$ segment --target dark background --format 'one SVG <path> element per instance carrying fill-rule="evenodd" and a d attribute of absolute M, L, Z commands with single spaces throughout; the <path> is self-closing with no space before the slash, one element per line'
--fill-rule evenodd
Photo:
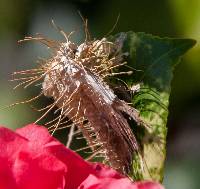
<path fill-rule="evenodd" d="M 37 57 L 43 57 L 48 56 L 46 48 L 34 43 L 25 43 L 20 45 L 16 42 L 25 36 L 29 36 L 38 33 L 44 34 L 55 39 L 61 39 L 61 35 L 53 29 L 50 23 L 52 19 L 67 32 L 74 30 L 78 30 L 73 39 L 78 42 L 84 39 L 84 35 L 82 29 L 82 22 L 77 10 L 89 19 L 89 28 L 91 33 L 94 38 L 101 38 L 110 31 L 120 12 L 120 19 L 115 29 L 112 34 L 131 30 L 136 32 L 140 31 L 160 36 L 193 38 L 198 41 L 200 38 L 200 0 L 109 0 L 59 0 L 55 1 L 51 0 L 0 0 L 0 107 L 4 107 L 17 101 L 22 101 L 35 95 L 40 91 L 40 87 L 32 87 L 28 90 L 18 89 L 13 91 L 14 83 L 8 81 L 11 77 L 12 72 L 18 70 L 24 70 L 33 67 L 34 69 Z M 170 100 L 168 128 L 168 145 L 165 178 L 164 183 L 167 189 L 198 189 L 200 186 L 200 166 L 199 162 L 200 152 L 199 148 L 200 144 L 200 66 L 199 42 L 197 45 L 184 56 L 181 64 L 177 66 L 172 84 L 172 90 Z M 8 109 L 0 110 L 0 124 L 5 125 L 13 129 L 35 121 L 40 114 L 32 110 L 29 105 L 19 105 Z M 39 108 L 43 104 L 47 103 L 47 99 L 44 99 L 38 103 Z"/>

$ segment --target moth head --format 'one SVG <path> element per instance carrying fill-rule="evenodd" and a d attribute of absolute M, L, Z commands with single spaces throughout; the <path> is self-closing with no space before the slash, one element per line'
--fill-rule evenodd
<path fill-rule="evenodd" d="M 69 58 L 74 59 L 75 57 L 76 51 L 77 53 L 77 48 L 78 48 L 76 44 L 70 41 L 68 41 L 64 43 L 61 43 L 61 46 L 58 52 L 59 54 L 59 55 L 68 57 Z"/>

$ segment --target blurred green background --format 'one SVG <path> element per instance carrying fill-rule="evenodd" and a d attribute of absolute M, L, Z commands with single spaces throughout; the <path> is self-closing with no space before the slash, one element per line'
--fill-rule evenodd
<path fill-rule="evenodd" d="M 78 14 L 78 10 L 89 19 L 89 27 L 92 37 L 97 38 L 102 37 L 110 31 L 120 12 L 120 19 L 115 29 L 112 34 L 131 30 L 136 32 L 140 31 L 160 36 L 188 38 L 200 39 L 200 0 L 108 0 L 59 0 L 55 1 L 51 0 L 0 0 L 0 107 L 4 107 L 17 101 L 21 101 L 32 97 L 39 93 L 41 86 L 32 87 L 28 90 L 18 89 L 14 91 L 13 88 L 17 83 L 7 81 L 11 78 L 11 73 L 18 70 L 23 70 L 35 67 L 35 63 L 38 57 L 44 57 L 49 56 L 46 48 L 34 43 L 17 44 L 18 40 L 37 33 L 42 33 L 49 37 L 56 39 L 63 39 L 53 28 L 50 23 L 52 19 L 67 32 L 74 30 L 78 31 L 74 36 L 74 41 L 79 42 L 84 39 L 82 28 L 82 20 Z M 200 55 L 200 46 L 199 42 L 187 55 L 183 57 L 181 64 L 177 66 L 172 84 L 172 91 L 170 100 L 168 128 L 167 159 L 166 164 L 164 184 L 167 189 L 196 189 L 200 188 L 200 152 L 199 148 L 200 144 Z M 16 128 L 35 121 L 40 114 L 34 111 L 28 104 L 15 106 L 8 109 L 0 110 L 0 124 L 12 128 Z M 48 103 L 48 99 L 44 98 L 34 105 L 40 107 Z M 42 124 L 45 120 L 39 123 Z"/>

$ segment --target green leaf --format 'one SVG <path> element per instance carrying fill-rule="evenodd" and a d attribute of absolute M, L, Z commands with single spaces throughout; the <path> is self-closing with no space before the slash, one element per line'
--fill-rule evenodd
<path fill-rule="evenodd" d="M 128 53 L 127 60 L 128 66 L 127 71 L 133 68 L 134 72 L 132 75 L 120 77 L 122 79 L 127 83 L 130 88 L 139 83 L 141 87 L 139 91 L 133 94 L 132 101 L 133 106 L 140 112 L 140 115 L 149 128 L 141 126 L 137 126 L 136 123 L 131 123 L 131 127 L 141 147 L 141 151 L 140 155 L 136 153 L 133 160 L 133 169 L 130 176 L 135 180 L 139 180 L 148 179 L 162 182 L 163 178 L 163 168 L 166 152 L 166 139 L 167 129 L 166 127 L 167 121 L 170 90 L 171 81 L 173 76 L 173 71 L 183 54 L 195 45 L 195 41 L 191 39 L 181 39 L 161 38 L 149 34 L 129 32 L 127 33 L 120 33 L 115 36 L 110 38 L 113 41 L 117 41 L 121 42 L 123 52 Z"/>

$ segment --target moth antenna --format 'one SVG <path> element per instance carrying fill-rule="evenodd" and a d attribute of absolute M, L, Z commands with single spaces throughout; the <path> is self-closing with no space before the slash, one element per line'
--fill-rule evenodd
<path fill-rule="evenodd" d="M 110 35 L 112 33 L 116 27 L 119 21 L 120 16 L 120 12 L 118 15 L 115 23 L 111 29 L 105 36 L 106 37 Z"/>
<path fill-rule="evenodd" d="M 88 20 L 83 17 L 80 11 L 78 11 L 78 13 L 80 16 L 82 20 L 84 25 L 85 37 L 85 42 L 91 41 L 91 37 L 88 29 Z"/>
<path fill-rule="evenodd" d="M 63 35 L 67 42 L 69 42 L 69 34 L 68 34 L 62 30 L 59 26 L 56 25 L 53 19 L 51 21 L 53 27 Z M 71 33 L 72 33 L 72 32 L 71 31 Z"/>

